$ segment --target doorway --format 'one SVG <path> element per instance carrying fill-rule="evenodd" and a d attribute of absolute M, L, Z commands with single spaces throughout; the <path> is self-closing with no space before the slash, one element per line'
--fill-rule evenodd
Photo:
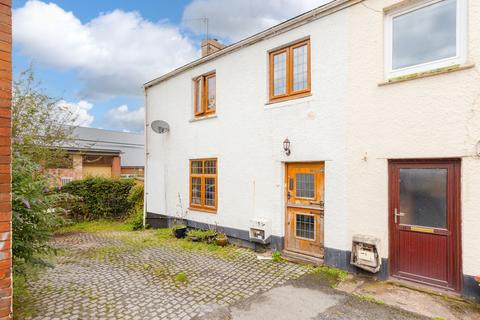
<path fill-rule="evenodd" d="M 460 200 L 460 160 L 398 160 L 389 162 L 389 190 L 390 268 L 390 273 L 393 277 L 417 282 L 453 291 L 459 291 L 461 286 Z"/>
<path fill-rule="evenodd" d="M 285 250 L 300 254 L 312 256 L 318 258 L 323 258 L 324 250 L 324 163 L 288 163 L 286 166 L 286 179 L 285 184 L 286 206 L 285 241 Z"/>

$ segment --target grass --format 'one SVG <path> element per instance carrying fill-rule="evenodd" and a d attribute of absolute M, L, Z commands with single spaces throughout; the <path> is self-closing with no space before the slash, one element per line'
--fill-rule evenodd
<path fill-rule="evenodd" d="M 40 258 L 47 263 L 43 264 L 34 264 L 25 262 L 19 259 L 14 259 L 13 266 L 13 308 L 16 320 L 35 316 L 36 311 L 34 299 L 29 290 L 29 282 L 35 281 L 43 270 L 47 268 L 49 264 L 53 263 L 54 255 L 50 254 L 51 255 L 42 255 Z"/>
<path fill-rule="evenodd" d="M 203 230 L 191 229 L 193 230 L 189 230 L 187 235 L 187 239 L 190 240 L 195 237 L 199 239 L 201 241 L 205 241 L 207 238 L 215 236 L 215 232 L 212 230 Z"/>
<path fill-rule="evenodd" d="M 13 276 L 13 281 L 15 285 L 13 287 L 13 308 L 16 318 L 25 318 L 34 316 L 35 312 L 34 304 L 33 299 L 28 289 L 27 278 L 30 276 L 26 275 L 20 274 L 14 271 Z M 30 275 L 33 279 L 33 273 L 30 270 Z"/>
<path fill-rule="evenodd" d="M 80 232 L 92 232 L 115 231 L 131 231 L 132 227 L 131 225 L 121 221 L 101 220 L 96 221 L 86 221 L 80 222 L 67 226 L 60 228 L 56 233 Z"/>
<path fill-rule="evenodd" d="M 222 259 L 230 260 L 239 257 L 240 253 L 235 245 L 230 245 L 223 247 L 218 246 L 214 243 L 210 244 L 203 242 L 193 242 L 186 239 L 177 239 L 173 237 L 171 229 L 144 230 L 140 231 L 132 231 L 130 225 L 124 222 L 103 220 L 98 221 L 93 221 L 81 222 L 61 228 L 57 233 L 78 232 L 90 232 L 94 233 L 99 232 L 119 231 L 114 234 L 106 234 L 105 236 L 116 240 L 120 240 L 122 244 L 98 248 L 90 250 L 85 253 L 87 257 L 99 259 L 107 258 L 114 259 L 114 254 L 131 250 L 140 250 L 153 247 L 164 246 L 175 247 L 187 251 L 194 251 L 209 254 Z M 199 231 L 198 234 L 204 236 L 209 236 L 212 231 Z"/>
<path fill-rule="evenodd" d="M 312 273 L 320 276 L 326 280 L 332 288 L 336 287 L 347 278 L 348 274 L 347 272 L 340 269 L 331 267 L 321 266 L 322 267 L 318 267 L 314 268 Z"/>

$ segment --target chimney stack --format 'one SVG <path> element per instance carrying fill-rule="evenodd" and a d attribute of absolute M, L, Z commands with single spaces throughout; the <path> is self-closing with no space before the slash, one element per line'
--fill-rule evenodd
<path fill-rule="evenodd" d="M 205 39 L 207 40 L 203 40 L 201 44 L 202 53 L 202 57 L 204 57 L 211 54 L 216 52 L 224 48 L 226 46 L 222 44 L 216 39 Z"/>

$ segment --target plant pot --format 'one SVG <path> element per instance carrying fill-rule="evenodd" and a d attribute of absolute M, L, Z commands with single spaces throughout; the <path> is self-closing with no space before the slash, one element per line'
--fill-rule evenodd
<path fill-rule="evenodd" d="M 187 231 L 187 227 L 185 226 L 183 227 L 178 227 L 174 229 L 174 234 L 175 238 L 180 239 L 185 238 L 186 236 Z"/>
<path fill-rule="evenodd" d="M 227 245 L 228 243 L 228 238 L 226 237 L 218 237 L 220 238 L 216 238 L 216 241 L 215 239 L 217 245 L 223 247 Z"/>

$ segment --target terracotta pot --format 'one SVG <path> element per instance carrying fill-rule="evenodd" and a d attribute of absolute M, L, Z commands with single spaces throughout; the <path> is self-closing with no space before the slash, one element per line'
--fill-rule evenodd
<path fill-rule="evenodd" d="M 223 247 L 227 245 L 228 243 L 228 238 L 226 237 L 219 237 L 221 238 L 216 238 L 216 244 L 219 246 Z"/>

